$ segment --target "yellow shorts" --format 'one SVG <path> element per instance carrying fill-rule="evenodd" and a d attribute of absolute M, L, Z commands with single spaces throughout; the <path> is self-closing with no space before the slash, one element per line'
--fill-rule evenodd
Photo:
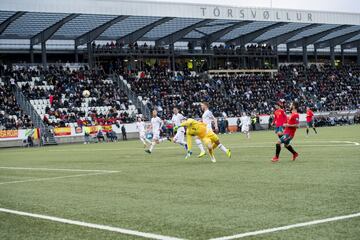
<path fill-rule="evenodd" d="M 201 139 L 208 148 L 212 148 L 212 145 L 220 140 L 219 139 L 219 138 L 214 132 L 210 131 L 204 136 L 205 137 Z"/>

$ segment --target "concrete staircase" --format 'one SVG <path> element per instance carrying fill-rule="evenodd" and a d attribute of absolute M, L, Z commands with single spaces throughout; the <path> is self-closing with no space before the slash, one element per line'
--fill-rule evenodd
<path fill-rule="evenodd" d="M 48 126 L 44 123 L 40 116 L 36 111 L 32 105 L 22 92 L 20 88 L 16 85 L 15 85 L 13 89 L 16 100 L 18 104 L 27 115 L 29 115 L 35 127 L 40 129 L 41 136 L 43 140 L 43 145 L 57 145 L 55 138 L 53 134 L 50 130 Z"/>

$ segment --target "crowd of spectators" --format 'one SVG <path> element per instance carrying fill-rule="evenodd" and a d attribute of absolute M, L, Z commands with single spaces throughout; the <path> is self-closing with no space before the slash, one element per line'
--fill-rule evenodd
<path fill-rule="evenodd" d="M 116 42 L 113 41 L 109 42 L 105 43 L 107 44 L 97 44 L 93 41 L 92 47 L 92 51 L 96 53 L 113 53 L 120 54 L 118 53 L 128 54 L 132 53 L 141 54 L 164 54 L 169 52 L 163 47 L 159 46 L 155 46 L 149 45 L 145 42 L 145 43 L 141 45 L 136 42 L 135 43 L 125 44 L 122 42 L 114 41 Z"/>
<path fill-rule="evenodd" d="M 30 100 L 46 99 L 49 103 L 45 109 L 43 120 L 50 125 L 55 126 L 65 126 L 71 123 L 76 123 L 81 126 L 84 125 L 109 124 L 134 122 L 135 117 L 127 112 L 131 103 L 125 93 L 119 90 L 114 83 L 110 80 L 102 69 L 89 69 L 85 66 L 75 70 L 60 66 L 50 66 L 46 69 L 39 67 L 14 69 L 4 74 L 14 79 L 16 83 L 22 82 L 21 89 L 25 96 Z M 87 99 L 83 96 L 83 90 L 88 90 L 91 94 L 91 98 Z M 98 107 L 105 107 L 107 108 L 100 111 Z"/>
<path fill-rule="evenodd" d="M 317 116 L 315 119 L 315 125 L 319 127 L 330 126 L 339 126 L 356 124 L 360 124 L 360 114 L 356 114 L 355 116 L 346 115 L 342 115 L 328 114 L 330 115 L 322 116 Z"/>
<path fill-rule="evenodd" d="M 301 88 L 308 105 L 315 109 L 322 111 L 337 111 L 355 109 L 360 108 L 360 66 L 344 66 L 340 68 L 335 68 L 329 65 L 317 66 L 313 65 L 309 68 L 304 68 L 297 71 L 295 67 L 293 71 L 294 80 L 300 88 Z"/>
<path fill-rule="evenodd" d="M 316 111 L 336 111 L 356 109 L 360 109 L 360 68 L 347 66 L 336 68 L 328 65 L 305 67 L 301 65 L 280 66 L 279 72 L 272 77 L 267 74 L 250 75 L 218 76 L 211 78 L 204 76 L 185 76 L 177 77 L 166 71 L 155 67 L 145 73 L 143 78 L 127 76 L 126 78 L 131 84 L 131 89 L 148 102 L 149 107 L 158 109 L 166 118 L 170 118 L 172 106 L 179 106 L 187 116 L 199 117 L 201 114 L 197 105 L 203 101 L 209 102 L 216 116 L 239 116 L 241 112 L 261 114 L 271 114 L 274 110 L 274 104 L 280 100 L 287 102 L 295 100 L 299 102 L 301 107 L 300 111 L 305 113 L 305 107 L 309 106 Z"/>
<path fill-rule="evenodd" d="M 16 99 L 14 95 L 12 90 L 12 86 L 9 78 L 2 78 L 0 82 L 0 130 L 11 130 L 31 128 L 34 126 L 29 116 L 24 113 L 17 104 Z"/>
<path fill-rule="evenodd" d="M 171 118 L 173 106 L 178 106 L 186 115 L 196 118 L 202 117 L 199 105 L 202 101 L 210 102 L 212 110 L 217 117 L 237 117 L 243 112 L 253 115 L 270 114 L 274 111 L 274 104 L 280 100 L 287 102 L 295 100 L 299 102 L 301 107 L 300 112 L 305 112 L 305 107 L 309 106 L 316 111 L 336 111 L 360 109 L 360 66 L 353 66 L 333 67 L 329 65 L 314 65 L 307 67 L 300 65 L 284 65 L 280 67 L 278 73 L 273 76 L 269 74 L 223 76 L 194 75 L 187 71 L 180 73 L 171 72 L 165 67 L 155 66 L 144 67 L 144 73 L 139 75 L 135 72 L 122 73 L 134 92 L 151 108 L 155 108 L 167 119 Z M 23 92 L 28 99 L 33 100 L 43 99 L 49 101 L 43 116 L 45 122 L 53 126 L 66 126 L 70 123 L 75 123 L 79 126 L 103 124 L 119 124 L 133 122 L 136 117 L 135 113 L 131 115 L 127 112 L 131 103 L 128 98 L 107 75 L 101 68 L 91 69 L 84 67 L 75 70 L 59 66 L 49 66 L 48 70 L 40 67 L 11 69 L 0 68 L 3 78 L 1 88 L 1 106 L 0 119 L 2 128 L 11 129 L 30 127 L 32 123 L 28 116 L 24 115 L 16 104 L 15 98 L 12 94 L 10 79 L 16 83 L 20 83 Z M 341 123 L 343 119 L 320 119 L 318 124 Z M 89 90 L 91 94 L 90 98 L 83 98 L 83 90 Z M 102 106 L 107 106 L 106 110 L 98 110 Z"/>
<path fill-rule="evenodd" d="M 221 45 L 216 45 L 212 48 L 214 52 L 215 55 L 270 55 L 274 54 L 271 45 L 266 45 L 250 44 L 243 48 L 239 46 L 231 45 L 225 45 L 219 44 Z"/>
<path fill-rule="evenodd" d="M 94 41 L 92 44 L 92 51 L 96 53 L 113 53 L 120 54 L 118 53 L 128 54 L 132 53 L 143 54 L 169 54 L 170 50 L 160 46 L 148 45 L 145 41 L 142 45 L 137 42 L 133 43 L 125 44 L 121 41 L 112 41 L 105 44 L 96 44 Z M 237 46 L 233 45 L 227 45 L 221 44 L 212 46 L 208 46 L 204 43 L 197 47 L 197 49 L 203 53 L 212 53 L 216 55 L 269 55 L 274 54 L 271 45 L 265 45 L 251 44 L 244 47 Z M 196 47 L 192 42 L 188 42 L 187 49 L 183 49 L 183 51 L 186 50 L 190 53 L 195 53 Z"/>

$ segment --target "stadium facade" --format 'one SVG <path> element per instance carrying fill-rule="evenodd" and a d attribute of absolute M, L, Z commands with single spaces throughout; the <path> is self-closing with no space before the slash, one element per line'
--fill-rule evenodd
<path fill-rule="evenodd" d="M 214 5 L 132 1 L 68 0 L 59 1 L 45 0 L 2 0 L 0 8 L 0 50 L 5 61 L 15 62 L 23 59 L 33 63 L 38 62 L 45 64 L 52 61 L 60 56 L 72 62 L 87 61 L 91 64 L 97 59 L 104 57 L 126 56 L 126 53 L 97 53 L 92 44 L 107 41 L 115 41 L 127 44 L 139 41 L 163 47 L 167 50 L 160 56 L 154 57 L 166 57 L 171 61 L 175 62 L 175 58 L 201 56 L 214 66 L 213 51 L 195 52 L 197 48 L 209 49 L 211 45 L 220 44 L 243 47 L 249 44 L 268 44 L 272 46 L 275 52 L 274 56 L 267 56 L 275 67 L 280 61 L 287 62 L 297 61 L 306 63 L 310 62 L 318 62 L 320 57 L 327 58 L 334 66 L 337 61 L 343 62 L 347 61 L 360 62 L 360 14 L 354 13 L 325 12 L 302 10 L 255 8 Z M 246 55 L 241 51 L 235 54 L 240 66 L 246 68 L 250 60 L 245 61 Z M 216 58 L 226 61 L 233 61 L 234 56 L 223 55 Z M 185 51 L 182 46 L 189 42 L 194 47 L 194 51 Z M 149 58 L 154 54 L 147 53 Z"/>

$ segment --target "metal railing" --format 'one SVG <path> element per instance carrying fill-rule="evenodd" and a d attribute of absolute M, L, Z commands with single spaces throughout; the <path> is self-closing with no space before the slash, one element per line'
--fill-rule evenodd
<path fill-rule="evenodd" d="M 151 117 L 151 112 L 149 108 L 138 98 L 137 94 L 134 93 L 127 85 L 118 75 L 114 74 L 112 76 L 113 81 L 116 82 L 120 90 L 124 92 L 132 102 L 141 112 L 145 118 L 150 119 Z"/>
<path fill-rule="evenodd" d="M 43 142 L 44 145 L 52 145 L 57 144 L 55 140 L 54 136 L 48 127 L 43 121 L 41 118 L 41 116 L 37 113 L 35 109 L 22 92 L 20 88 L 16 85 L 14 85 L 13 89 L 16 99 L 17 103 L 26 114 L 29 115 L 35 127 L 40 129 L 41 136 L 40 137 Z"/>

